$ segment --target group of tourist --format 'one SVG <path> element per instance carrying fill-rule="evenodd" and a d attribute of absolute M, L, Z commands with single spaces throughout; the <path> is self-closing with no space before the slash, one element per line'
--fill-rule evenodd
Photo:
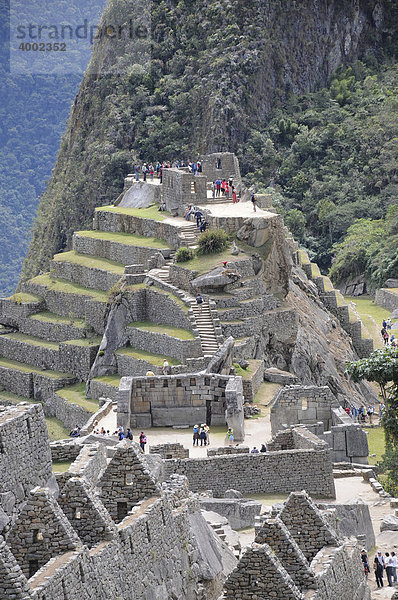
<path fill-rule="evenodd" d="M 128 439 L 132 441 L 133 439 L 133 433 L 130 428 L 126 428 L 126 432 L 122 426 L 119 426 L 112 434 L 109 429 L 107 430 L 103 427 L 97 427 L 93 430 L 93 434 L 96 435 L 107 437 L 117 436 L 120 442 L 124 439 Z M 144 432 L 142 430 L 139 437 L 139 444 L 142 450 L 145 454 L 145 447 L 147 442 L 147 438 Z"/>
<path fill-rule="evenodd" d="M 227 181 L 224 177 L 223 179 L 219 178 L 212 182 L 212 187 L 211 185 L 213 199 L 223 197 L 227 199 L 232 198 L 233 203 L 238 203 L 238 194 L 236 188 L 233 184 L 233 179 L 231 176 Z"/>
<path fill-rule="evenodd" d="M 390 318 L 386 319 L 388 320 L 384 319 L 382 324 L 381 335 L 385 346 L 389 345 L 393 347 L 397 347 L 397 342 L 396 338 L 394 334 L 391 334 L 392 324 L 391 320 Z"/>
<path fill-rule="evenodd" d="M 253 447 L 253 448 L 250 453 L 254 454 L 263 453 L 267 452 L 266 446 L 263 442 L 263 444 L 261 444 L 260 451 L 257 447 Z"/>
<path fill-rule="evenodd" d="M 134 166 L 135 181 L 139 181 L 141 177 L 143 181 L 147 181 L 147 179 L 152 180 L 156 177 L 162 183 L 164 169 L 173 167 L 180 168 L 186 167 L 191 174 L 198 175 L 202 173 L 202 163 L 198 160 L 193 162 L 189 159 L 186 163 L 184 160 L 177 160 L 173 162 L 169 161 L 154 161 L 142 164 L 136 163 Z"/>
<path fill-rule="evenodd" d="M 199 207 L 195 206 L 191 204 L 187 204 L 185 208 L 184 214 L 184 218 L 189 221 L 191 216 L 195 217 L 197 227 L 201 233 L 207 230 L 208 224 L 205 217 Z"/>
<path fill-rule="evenodd" d="M 383 580 L 384 572 L 385 570 L 387 576 L 388 584 L 391 587 L 393 583 L 397 583 L 397 557 L 394 551 L 390 553 L 386 551 L 384 556 L 381 551 L 378 551 L 374 558 L 373 565 L 377 586 L 379 588 L 384 586 Z M 361 553 L 361 557 L 366 577 L 370 572 L 370 568 L 367 554 L 365 549 L 362 549 Z"/>
<path fill-rule="evenodd" d="M 376 413 L 374 405 L 369 405 L 368 407 L 362 406 L 358 408 L 354 406 L 348 407 L 344 409 L 348 416 L 349 416 L 354 420 L 361 423 L 366 423 L 368 418 L 370 424 L 372 424 L 373 417 Z M 382 403 L 379 404 L 378 415 L 381 419 L 385 405 Z"/>
<path fill-rule="evenodd" d="M 210 428 L 207 424 L 203 424 L 199 425 L 195 424 L 193 428 L 193 446 L 199 446 L 199 440 L 200 442 L 200 446 L 210 446 Z"/>

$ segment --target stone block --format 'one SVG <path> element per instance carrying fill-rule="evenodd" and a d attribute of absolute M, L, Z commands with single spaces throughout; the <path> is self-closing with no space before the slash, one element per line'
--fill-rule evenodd
<path fill-rule="evenodd" d="M 156 408 L 152 407 L 152 426 L 157 427 L 162 427 L 178 425 L 192 425 L 197 422 L 206 422 L 207 414 L 206 406 L 201 407 L 169 408 Z"/>

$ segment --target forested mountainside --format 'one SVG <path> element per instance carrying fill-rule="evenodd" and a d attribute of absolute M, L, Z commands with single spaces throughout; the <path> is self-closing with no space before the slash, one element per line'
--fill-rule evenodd
<path fill-rule="evenodd" d="M 79 88 L 84 70 L 90 59 L 91 51 L 79 52 L 80 72 L 76 69 L 75 58 L 66 53 L 62 55 L 63 73 L 54 64 L 52 72 L 39 73 L 34 62 L 36 52 L 18 52 L 18 46 L 14 46 L 13 60 L 11 64 L 10 40 L 10 2 L 0 3 L 0 76 L 1 80 L 0 95 L 0 296 L 10 294 L 16 287 L 24 259 L 29 248 L 30 232 L 36 214 L 38 199 L 51 175 L 73 101 Z M 82 23 L 93 11 L 90 0 L 71 0 L 65 5 L 37 0 L 33 3 L 27 3 L 23 0 L 13 0 L 11 7 L 15 18 L 21 23 L 29 22 L 58 23 L 58 18 L 71 22 Z M 103 6 L 105 0 L 96 0 L 98 6 Z"/>
<path fill-rule="evenodd" d="M 383 64 L 357 62 L 347 69 L 342 69 L 333 76 L 330 86 L 317 92 L 299 96 L 292 96 L 282 109 L 277 111 L 264 129 L 253 131 L 242 153 L 242 167 L 249 182 L 262 181 L 265 187 L 272 183 L 274 196 L 278 198 L 277 190 L 283 197 L 279 204 L 286 223 L 300 243 L 310 251 L 311 257 L 326 273 L 336 252 L 330 274 L 336 284 L 363 273 L 372 288 L 381 287 L 387 278 L 398 275 L 398 65 L 391 60 Z"/>
<path fill-rule="evenodd" d="M 41 201 L 30 250 L 23 269 L 23 279 L 47 267 L 49 257 L 69 244 L 73 230 L 89 224 L 94 206 L 114 200 L 120 192 L 125 174 L 129 171 L 133 160 L 185 158 L 199 152 L 222 150 L 238 151 L 241 158 L 256 132 L 263 132 L 274 110 L 281 109 L 290 96 L 314 91 L 326 85 L 339 66 L 350 64 L 368 55 L 382 61 L 394 44 L 397 23 L 395 2 L 368 0 L 362 2 L 314 0 L 310 2 L 253 0 L 242 3 L 238 0 L 200 1 L 196 2 L 155 0 L 151 5 L 152 39 L 150 45 L 151 59 L 148 70 L 136 64 L 133 50 L 126 44 L 114 45 L 101 41 L 94 47 L 93 62 L 98 73 L 94 75 L 86 74 L 75 101 L 53 174 Z M 104 12 L 103 19 L 118 18 L 118 23 L 127 22 L 134 14 L 134 4 L 129 0 L 111 0 Z"/>

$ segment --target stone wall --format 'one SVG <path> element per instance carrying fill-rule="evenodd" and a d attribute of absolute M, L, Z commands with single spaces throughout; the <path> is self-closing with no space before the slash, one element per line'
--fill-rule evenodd
<path fill-rule="evenodd" d="M 397 290 L 393 290 L 386 288 L 381 288 L 376 291 L 375 299 L 375 303 L 391 311 L 397 310 L 398 306 L 398 295 Z"/>
<path fill-rule="evenodd" d="M 144 350 L 150 353 L 161 354 L 175 358 L 184 363 L 189 358 L 197 358 L 202 356 L 202 350 L 200 338 L 184 340 L 165 334 L 152 331 L 148 331 L 131 326 L 126 327 L 127 336 L 132 347 L 140 350 Z"/>
<path fill-rule="evenodd" d="M 227 152 L 219 152 L 201 156 L 202 169 L 207 181 L 213 181 L 224 178 L 228 180 L 232 176 L 234 184 L 236 187 L 241 181 L 239 162 L 237 158 L 233 153 Z"/>
<path fill-rule="evenodd" d="M 185 425 L 192 425 L 196 422 L 207 423 L 211 425 L 222 425 L 226 423 L 225 413 L 226 407 L 226 400 L 225 389 L 231 377 L 219 375 L 191 373 L 167 376 L 123 378 L 124 384 L 119 388 L 118 403 L 118 423 L 126 427 L 139 427 Z"/>
<path fill-rule="evenodd" d="M 173 473 L 184 475 L 189 479 L 190 489 L 196 492 L 211 488 L 215 497 L 222 497 L 227 489 L 235 489 L 246 495 L 263 493 L 272 494 L 281 494 L 305 488 L 312 495 L 322 497 L 335 497 L 332 467 L 329 450 L 316 451 L 295 449 L 281 452 L 271 452 L 256 454 L 239 454 L 228 456 L 218 456 L 196 459 L 170 460 L 165 461 L 166 478 Z"/>
<path fill-rule="evenodd" d="M 177 168 L 164 169 L 162 188 L 163 200 L 166 205 L 166 209 L 174 216 L 178 215 L 182 216 L 186 205 L 189 204 L 197 205 L 207 201 L 207 181 L 205 177 L 201 175 L 196 175 Z"/>
<path fill-rule="evenodd" d="M 164 443 L 166 444 L 151 445 L 149 449 L 149 454 L 154 454 L 161 455 L 162 459 L 179 458 L 189 458 L 189 449 L 184 448 L 183 444 L 177 443 Z"/>
<path fill-rule="evenodd" d="M 55 441 L 50 443 L 51 457 L 53 462 L 57 462 L 74 461 L 80 453 L 82 446 L 77 440 L 73 439 L 74 440 L 65 440 Z"/>
<path fill-rule="evenodd" d="M 271 407 L 271 429 L 274 434 L 283 428 L 284 424 L 288 426 L 298 424 L 312 424 L 322 421 L 326 430 L 330 429 L 332 425 L 332 408 L 340 406 L 337 401 L 327 386 L 322 387 L 312 386 L 284 386 L 278 393 Z"/>
<path fill-rule="evenodd" d="M 21 319 L 26 318 L 35 313 L 38 312 L 44 308 L 44 300 L 38 297 L 36 301 L 26 302 L 18 301 L 18 293 L 11 299 L 4 298 L 0 299 L 0 323 L 6 325 L 17 327 Z"/>
<path fill-rule="evenodd" d="M 122 274 L 118 273 L 113 273 L 107 270 L 95 268 L 62 260 L 53 260 L 51 264 L 55 277 L 64 279 L 71 282 L 87 287 L 108 292 L 119 280 Z"/>
<path fill-rule="evenodd" d="M 125 244 L 119 242 L 103 239 L 99 239 L 87 236 L 81 235 L 78 232 L 73 234 L 73 248 L 77 253 L 101 257 L 107 259 L 116 261 L 125 265 L 142 264 L 146 269 L 148 262 L 152 256 L 159 252 L 166 256 L 170 255 L 170 249 L 166 248 L 162 249 L 143 246 L 136 246 Z"/>
<path fill-rule="evenodd" d="M 54 417 L 60 420 L 67 429 L 73 429 L 76 425 L 82 427 L 90 417 L 92 413 L 89 412 L 82 407 L 72 402 L 70 402 L 53 392 L 46 400 L 44 406 L 44 412 L 47 417 Z"/>
<path fill-rule="evenodd" d="M 17 406 L 0 409 L 0 532 L 8 522 L 9 518 L 25 498 L 31 489 L 38 485 L 56 487 L 55 480 L 52 470 L 51 457 L 48 433 L 41 405 L 30 405 L 20 404 Z"/>

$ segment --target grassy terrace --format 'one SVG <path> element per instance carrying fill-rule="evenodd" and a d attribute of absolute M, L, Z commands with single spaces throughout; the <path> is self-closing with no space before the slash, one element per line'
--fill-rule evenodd
<path fill-rule="evenodd" d="M 79 339 L 69 340 L 63 343 L 75 346 L 85 347 L 89 347 L 96 346 L 100 345 L 102 338 L 100 337 L 94 337 L 90 338 L 85 338 Z"/>
<path fill-rule="evenodd" d="M 158 206 L 152 206 L 148 208 L 132 208 L 122 207 L 110 205 L 96 208 L 95 210 L 101 212 L 108 212 L 131 216 L 138 217 L 155 220 L 160 222 L 171 216 L 167 211 L 158 211 Z"/>
<path fill-rule="evenodd" d="M 49 311 L 44 311 L 30 316 L 31 319 L 51 324 L 70 325 L 74 327 L 84 329 L 86 325 L 85 319 L 74 318 L 70 318 L 55 314 Z"/>
<path fill-rule="evenodd" d="M 73 375 L 66 373 L 62 373 L 57 371 L 45 370 L 40 369 L 31 365 L 10 360 L 1 356 L 0 357 L 0 367 L 7 368 L 19 371 L 25 373 L 33 373 L 41 375 L 53 379 L 63 379 L 67 377 L 73 379 Z"/>
<path fill-rule="evenodd" d="M 69 436 L 69 429 L 65 428 L 61 421 L 54 417 L 46 417 L 46 422 L 47 428 L 49 435 L 51 441 L 55 441 L 68 438 Z"/>
<path fill-rule="evenodd" d="M 67 471 L 72 463 L 72 461 L 56 461 L 58 462 L 53 462 L 53 472 L 56 473 L 62 473 Z"/>
<path fill-rule="evenodd" d="M 47 290 L 56 292 L 81 295 L 89 297 L 93 300 L 106 303 L 108 299 L 108 294 L 103 291 L 84 287 L 78 284 L 75 284 L 60 278 L 56 278 L 50 274 L 46 273 L 38 276 L 28 282 L 31 283 L 29 284 L 42 286 L 47 288 Z"/>
<path fill-rule="evenodd" d="M 111 375 L 98 377 L 93 379 L 93 381 L 97 381 L 107 385 L 109 385 L 116 388 L 119 388 L 121 376 L 120 378 L 120 375 Z"/>
<path fill-rule="evenodd" d="M 0 390 L 0 404 L 4 401 L 14 403 L 12 404 L 17 404 L 21 402 L 37 403 L 36 401 L 20 396 L 8 391 L 4 390 Z"/>
<path fill-rule="evenodd" d="M 147 362 L 152 365 L 160 367 L 164 365 L 163 364 L 164 358 L 168 361 L 170 365 L 180 365 L 181 363 L 177 359 L 167 356 L 159 354 L 149 353 L 148 352 L 129 347 L 118 349 L 115 354 L 119 354 L 132 357 L 133 358 Z"/>
<path fill-rule="evenodd" d="M 156 249 L 165 249 L 170 248 L 165 240 L 152 237 L 147 237 L 137 234 L 117 233 L 100 231 L 94 230 L 96 231 L 80 231 L 75 233 L 80 237 L 83 237 L 102 240 L 131 246 L 155 248 Z"/>
<path fill-rule="evenodd" d="M 182 340 L 190 340 L 194 339 L 194 335 L 191 331 L 184 329 L 155 323 L 147 321 L 141 322 L 133 322 L 129 323 L 129 326 L 138 328 L 143 330 L 152 332 L 165 334 Z"/>
<path fill-rule="evenodd" d="M 21 293 L 16 293 L 8 298 L 6 299 L 19 304 L 28 304 L 41 302 L 42 298 L 32 294 L 20 292 Z"/>
<path fill-rule="evenodd" d="M 63 262 L 100 270 L 107 271 L 122 276 L 126 267 L 122 264 L 108 259 L 95 257 L 95 256 L 79 254 L 73 250 L 55 255 L 53 259 L 56 262 Z"/>
<path fill-rule="evenodd" d="M 12 333 L 4 335 L 6 338 L 35 346 L 43 347 L 55 350 L 59 350 L 59 344 L 56 342 L 49 342 L 44 339 L 31 336 L 20 333 Z"/>
<path fill-rule="evenodd" d="M 391 311 L 375 304 L 371 298 L 366 296 L 354 297 L 345 296 L 345 300 L 354 304 L 364 326 L 368 331 L 374 342 L 375 348 L 380 348 L 384 346 L 380 332 L 382 325 L 383 319 L 390 317 Z M 395 322 L 398 320 L 394 320 L 391 322 Z"/>
<path fill-rule="evenodd" d="M 385 446 L 384 427 L 375 427 L 373 428 L 364 428 L 364 430 L 367 434 L 369 450 L 369 464 L 376 464 L 380 461 L 382 457 L 385 452 Z M 376 456 L 371 456 L 373 454 Z"/>
<path fill-rule="evenodd" d="M 67 401 L 68 403 L 72 403 L 76 404 L 84 409 L 89 412 L 94 414 L 98 409 L 98 404 L 97 400 L 91 399 L 86 398 L 85 391 L 85 383 L 79 383 L 63 388 L 57 391 L 56 394 Z"/>
<path fill-rule="evenodd" d="M 205 273 L 216 267 L 221 266 L 223 261 L 236 262 L 243 259 L 248 259 L 244 253 L 237 256 L 232 255 L 230 249 L 227 249 L 221 252 L 213 254 L 201 255 L 196 256 L 192 260 L 182 263 L 178 263 L 178 266 L 199 272 L 200 274 Z"/>
<path fill-rule="evenodd" d="M 160 288 L 155 284 L 147 289 L 152 290 L 158 292 L 156 293 L 162 294 L 167 296 L 176 304 L 186 313 L 188 313 L 189 307 L 177 296 Z M 146 284 L 141 284 L 145 287 L 146 287 Z"/>

